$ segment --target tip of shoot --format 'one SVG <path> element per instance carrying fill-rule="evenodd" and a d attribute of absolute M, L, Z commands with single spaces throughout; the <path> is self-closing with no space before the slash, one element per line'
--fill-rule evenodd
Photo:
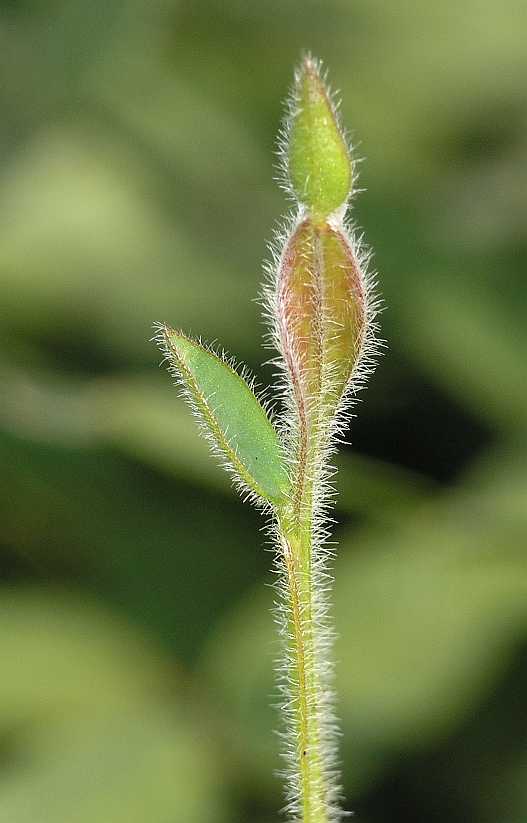
<path fill-rule="evenodd" d="M 317 218 L 323 219 L 346 203 L 351 191 L 352 181 L 352 169 L 349 149 L 338 119 L 329 91 L 321 74 L 320 63 L 310 55 L 305 55 L 295 75 L 293 102 L 288 131 L 287 158 L 290 184 L 298 200 Z"/>

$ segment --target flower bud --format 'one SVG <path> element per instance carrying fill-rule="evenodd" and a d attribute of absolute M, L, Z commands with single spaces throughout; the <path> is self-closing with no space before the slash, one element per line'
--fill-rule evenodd
<path fill-rule="evenodd" d="M 345 204 L 351 191 L 352 179 L 351 161 L 347 144 L 340 127 L 336 113 L 327 89 L 320 75 L 318 63 L 311 58 L 306 57 L 296 75 L 293 96 L 293 109 L 289 124 L 287 153 L 290 183 L 298 200 L 318 219 L 324 218 Z"/>
<path fill-rule="evenodd" d="M 344 228 L 314 221 L 310 216 L 298 223 L 287 244 L 281 262 L 278 278 L 278 300 L 279 330 L 282 350 L 297 398 L 308 409 L 315 403 L 321 403 L 329 414 L 333 414 L 349 382 L 361 352 L 365 327 L 365 294 L 361 271 Z"/>

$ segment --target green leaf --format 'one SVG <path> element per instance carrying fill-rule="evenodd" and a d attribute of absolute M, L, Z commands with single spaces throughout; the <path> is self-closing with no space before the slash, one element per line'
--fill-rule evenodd
<path fill-rule="evenodd" d="M 227 362 L 197 342 L 163 325 L 160 335 L 160 343 L 168 358 L 174 372 L 213 449 L 222 459 L 227 469 L 231 471 L 238 484 L 258 497 L 276 504 L 286 499 L 289 483 L 282 447 L 278 435 L 265 410 L 244 378 Z"/>

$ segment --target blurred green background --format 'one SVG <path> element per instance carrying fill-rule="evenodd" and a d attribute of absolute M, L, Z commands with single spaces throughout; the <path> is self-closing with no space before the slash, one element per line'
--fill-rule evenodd
<path fill-rule="evenodd" d="M 358 409 L 350 448 L 339 456 L 335 609 L 339 638 L 336 649 L 346 798 L 361 823 L 442 821 L 527 822 L 527 416 L 526 357 L 527 19 L 523 0 L 445 2 L 182 0 L 3 0 L 0 4 L 0 312 L 1 326 L 0 471 L 0 822 L 14 823 L 272 823 L 281 805 L 272 670 L 277 651 L 271 614 L 271 562 L 256 513 L 240 504 L 199 438 L 149 339 L 153 320 L 166 320 L 222 344 L 270 382 L 256 297 L 267 240 L 287 206 L 272 178 L 275 137 L 294 64 L 305 47 L 324 58 L 343 97 L 343 116 L 365 161 L 353 212 L 373 247 L 386 307 L 381 319 L 388 349 Z"/>

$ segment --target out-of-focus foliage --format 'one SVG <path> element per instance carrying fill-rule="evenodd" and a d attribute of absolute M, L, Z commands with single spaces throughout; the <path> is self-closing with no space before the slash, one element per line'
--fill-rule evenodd
<path fill-rule="evenodd" d="M 351 449 L 339 456 L 335 609 L 345 785 L 350 807 L 364 823 L 434 820 L 522 823 L 527 819 L 525 695 L 527 691 L 527 334 L 526 313 L 527 61 L 523 2 L 384 3 L 379 0 L 273 3 L 202 1 L 42 2 L 7 0 L 0 4 L 0 373 L 3 381 L 0 402 L 0 823 L 172 823 L 271 822 L 280 803 L 273 701 L 272 662 L 277 651 L 271 616 L 270 562 L 257 515 L 237 502 L 172 387 L 149 340 L 153 321 L 163 320 L 222 344 L 258 370 L 263 355 L 257 295 L 266 237 L 283 209 L 283 197 L 272 181 L 272 153 L 283 97 L 302 47 L 325 58 L 345 100 L 344 119 L 364 156 L 354 214 L 375 250 L 387 309 L 380 320 L 390 347 L 358 409 Z"/>

